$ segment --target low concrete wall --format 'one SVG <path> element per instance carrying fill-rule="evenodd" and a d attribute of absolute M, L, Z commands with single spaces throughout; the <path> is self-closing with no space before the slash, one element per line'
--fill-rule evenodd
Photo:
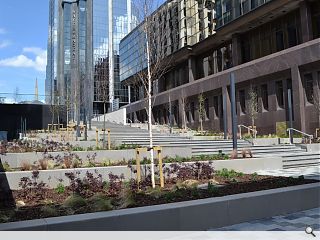
<path fill-rule="evenodd" d="M 93 173 L 95 176 L 97 173 L 102 175 L 104 181 L 109 181 L 108 177 L 109 173 L 112 173 L 118 175 L 124 174 L 125 179 L 129 180 L 136 177 L 130 170 L 127 166 L 117 166 L 113 167 L 90 168 L 72 169 L 65 169 L 40 171 L 38 182 L 42 181 L 47 184 L 49 188 L 55 188 L 59 184 L 61 180 L 64 185 L 67 186 L 69 185 L 69 179 L 65 175 L 65 173 L 74 172 L 72 173 L 80 172 L 80 177 L 84 177 L 87 172 Z M 232 169 L 236 171 L 250 174 L 256 172 L 260 170 L 276 170 L 282 168 L 282 158 L 255 158 L 253 159 L 223 160 L 212 161 L 215 170 L 222 170 L 223 168 Z M 6 178 L 8 182 L 11 189 L 19 189 L 19 183 L 21 178 L 26 177 L 32 177 L 32 171 L 18 171 L 14 172 L 0 173 L 0 176 L 6 173 Z M 143 174 L 146 170 L 145 166 L 141 166 Z M 168 166 L 171 164 L 166 164 L 164 165 Z M 189 164 L 193 164 L 191 161 Z"/>
<path fill-rule="evenodd" d="M 235 171 L 251 174 L 260 170 L 275 170 L 282 169 L 283 167 L 282 157 L 270 157 L 268 158 L 254 158 L 250 159 L 250 158 L 245 159 L 227 160 L 213 161 L 213 166 L 214 166 L 216 170 L 220 170 L 224 168 L 236 170 Z"/>
<path fill-rule="evenodd" d="M 250 142 L 255 146 L 266 146 L 275 145 L 279 145 L 279 138 L 256 138 L 258 139 L 247 140 Z"/>
<path fill-rule="evenodd" d="M 95 213 L 44 219 L 13 223 L 0 224 L 0 231 L 131 231 L 177 231 L 181 230 L 188 231 L 200 231 L 228 226 L 239 223 L 282 215 L 315 208 L 320 207 L 320 187 L 318 183 L 312 184 L 270 190 L 213 198 L 176 203 L 162 205 Z"/>
<path fill-rule="evenodd" d="M 320 145 L 319 143 L 317 144 L 302 144 L 300 145 L 304 150 L 305 148 L 307 152 L 312 152 L 319 153 L 320 155 Z"/>
<path fill-rule="evenodd" d="M 97 153 L 96 161 L 101 162 L 105 161 L 118 162 L 124 160 L 128 161 L 135 158 L 135 149 L 129 150 L 115 150 L 91 151 L 75 152 L 71 152 L 77 154 L 84 162 L 89 154 L 91 156 Z M 43 153 L 37 153 L 34 152 L 30 153 L 9 153 L 0 157 L 0 158 L 3 163 L 6 162 L 10 165 L 11 168 L 17 168 L 21 167 L 21 164 L 25 162 L 32 164 L 37 163 L 41 159 L 43 159 Z M 189 147 L 164 147 L 162 155 L 164 157 L 177 157 L 175 156 L 184 157 L 191 157 L 192 153 L 192 149 Z M 65 154 L 62 152 L 52 152 L 51 155 L 55 156 L 59 155 L 62 156 Z M 146 157 L 149 158 L 149 153 L 142 153 L 141 156 L 142 158 Z"/>
<path fill-rule="evenodd" d="M 115 123 L 124 125 L 128 124 L 126 122 L 126 108 L 123 108 L 113 112 L 105 114 L 105 118 L 107 122 Z M 92 119 L 92 121 L 102 122 L 104 121 L 104 117 L 103 115 L 97 118 Z"/>
<path fill-rule="evenodd" d="M 290 139 L 288 138 L 280 138 L 279 141 L 280 144 L 290 144 Z M 293 138 L 293 143 L 296 144 L 301 144 L 302 142 L 302 138 Z"/>
<path fill-rule="evenodd" d="M 225 138 L 222 136 L 192 136 L 191 139 L 194 140 L 222 140 Z"/>

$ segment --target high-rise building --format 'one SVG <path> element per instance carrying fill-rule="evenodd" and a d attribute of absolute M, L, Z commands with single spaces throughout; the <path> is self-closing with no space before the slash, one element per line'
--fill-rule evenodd
<path fill-rule="evenodd" d="M 173 125 L 195 129 L 202 128 L 219 133 L 223 132 L 231 134 L 232 128 L 231 114 L 230 79 L 231 72 L 235 75 L 236 102 L 235 107 L 239 125 L 255 126 L 260 135 L 275 134 L 286 137 L 288 128 L 292 127 L 308 134 L 315 134 L 320 124 L 320 11 L 320 0 L 221 0 L 211 1 L 189 0 L 168 0 L 166 4 L 179 10 L 171 12 L 169 7 L 165 15 L 162 7 L 152 15 L 161 17 L 154 20 L 165 27 L 160 30 L 164 45 L 159 45 L 159 52 L 164 47 L 171 61 L 170 69 L 160 78 L 154 81 L 152 120 L 156 123 Z M 141 28 L 137 27 L 120 43 L 121 75 L 124 84 L 130 85 L 133 90 L 131 105 L 127 107 L 127 117 L 133 122 L 144 122 L 148 120 L 145 108 L 146 94 L 132 80 L 146 66 L 139 63 L 141 56 L 135 53 L 137 38 L 141 33 Z M 204 20 L 207 13 L 209 17 L 212 2 L 216 13 L 214 34 L 203 35 L 202 30 L 211 28 L 210 21 Z M 174 41 L 175 37 L 183 40 L 183 32 L 187 32 L 187 41 Z M 194 15 L 188 21 L 184 29 L 183 18 Z M 173 34 L 176 25 L 181 30 Z M 179 24 L 171 20 L 177 17 Z M 178 50 L 173 42 L 179 43 Z"/>
<path fill-rule="evenodd" d="M 119 69 L 119 47 L 120 41 L 137 23 L 137 18 L 132 15 L 133 9 L 131 0 L 50 0 L 49 20 L 48 55 L 46 83 L 46 101 L 50 104 L 62 104 L 67 105 L 71 119 L 78 121 L 91 118 L 94 113 L 102 113 L 103 109 L 103 102 L 107 103 L 108 111 L 112 111 L 119 106 L 126 104 L 128 102 L 127 91 L 120 82 Z"/>

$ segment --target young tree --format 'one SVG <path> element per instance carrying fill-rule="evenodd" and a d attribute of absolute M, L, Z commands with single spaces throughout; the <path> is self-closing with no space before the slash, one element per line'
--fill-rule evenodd
<path fill-rule="evenodd" d="M 258 111 L 258 98 L 257 89 L 251 86 L 248 94 L 249 96 L 248 113 L 250 117 L 251 121 L 252 128 L 254 129 L 255 125 L 255 119 L 257 119 Z M 254 134 L 255 136 L 255 133 Z"/>
<path fill-rule="evenodd" d="M 205 117 L 206 113 L 205 106 L 204 107 L 205 99 L 203 92 L 202 94 L 201 92 L 201 95 L 200 93 L 198 97 L 198 101 L 199 107 L 198 105 L 198 110 L 200 125 L 200 131 L 203 131 L 203 121 Z"/>
<path fill-rule="evenodd" d="M 161 48 L 163 41 L 162 37 L 157 30 L 159 29 L 157 25 L 159 22 L 156 15 L 152 15 L 153 10 L 156 5 L 156 1 L 152 0 L 135 0 L 135 7 L 138 13 L 140 19 L 144 21 L 141 27 L 140 43 L 139 48 L 140 54 L 140 69 L 141 71 L 136 74 L 136 84 L 144 87 L 144 91 L 147 105 L 146 110 L 148 119 L 149 139 L 151 166 L 151 173 L 152 187 L 155 188 L 155 176 L 153 143 L 152 120 L 152 110 L 155 99 L 154 100 L 152 90 L 154 82 L 162 78 L 169 68 L 170 64 L 170 59 L 166 55 L 164 49 Z"/>

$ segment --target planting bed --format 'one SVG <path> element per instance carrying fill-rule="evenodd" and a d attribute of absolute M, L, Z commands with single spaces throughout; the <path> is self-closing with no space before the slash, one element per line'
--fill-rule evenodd
<path fill-rule="evenodd" d="M 55 189 L 48 189 L 45 183 L 38 181 L 39 172 L 35 171 L 30 178 L 22 178 L 20 183 L 21 189 L 16 191 L 12 191 L 13 200 L 19 205 L 10 209 L 9 197 L 0 199 L 0 202 L 6 202 L 7 206 L 0 207 L 0 223 L 46 218 L 95 212 L 115 210 L 179 202 L 200 199 L 219 197 L 237 194 L 308 184 L 318 182 L 315 180 L 307 180 L 302 177 L 296 178 L 273 177 L 267 176 L 260 176 L 256 174 L 245 174 L 227 170 L 215 171 L 210 163 L 195 163 L 192 165 L 186 165 L 172 164 L 164 169 L 165 177 L 165 188 L 161 189 L 157 186 L 155 190 L 150 188 L 151 182 L 150 176 L 146 177 L 138 186 L 136 180 L 132 179 L 128 182 L 123 181 L 125 177 L 109 174 L 109 182 L 104 182 L 101 175 L 88 173 L 85 178 L 79 178 L 77 174 L 69 173 L 70 186 L 66 187 L 61 184 Z M 6 194 L 0 192 L 0 198 Z"/>

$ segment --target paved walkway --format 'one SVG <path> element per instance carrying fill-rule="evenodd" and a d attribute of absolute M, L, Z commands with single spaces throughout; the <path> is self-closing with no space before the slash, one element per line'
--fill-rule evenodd
<path fill-rule="evenodd" d="M 317 167 L 309 167 L 292 169 L 288 169 L 270 170 L 263 170 L 256 172 L 260 175 L 269 175 L 276 176 L 293 177 L 297 177 L 302 175 L 309 179 L 316 179 L 320 180 L 320 166 L 315 166 Z"/>
<path fill-rule="evenodd" d="M 258 220 L 234 225 L 222 228 L 217 229 L 213 229 L 213 231 L 305 231 L 306 227 L 312 227 L 314 231 L 320 231 L 320 208 L 315 208 L 317 209 L 313 209 L 283 216 L 278 216 L 266 219 Z"/>
<path fill-rule="evenodd" d="M 258 220 L 250 222 L 243 223 L 218 229 L 212 229 L 215 231 L 305 231 L 306 227 L 310 226 L 316 231 L 320 231 L 320 208 L 318 208 L 309 210 L 283 216 L 276 216 L 271 218 Z M 257 172 L 260 175 L 267 175 L 293 177 L 297 177 L 303 175 L 307 178 L 312 179 L 316 179 L 320 180 L 320 168 L 318 165 L 317 167 L 313 167 L 293 169 L 264 170 Z"/>

